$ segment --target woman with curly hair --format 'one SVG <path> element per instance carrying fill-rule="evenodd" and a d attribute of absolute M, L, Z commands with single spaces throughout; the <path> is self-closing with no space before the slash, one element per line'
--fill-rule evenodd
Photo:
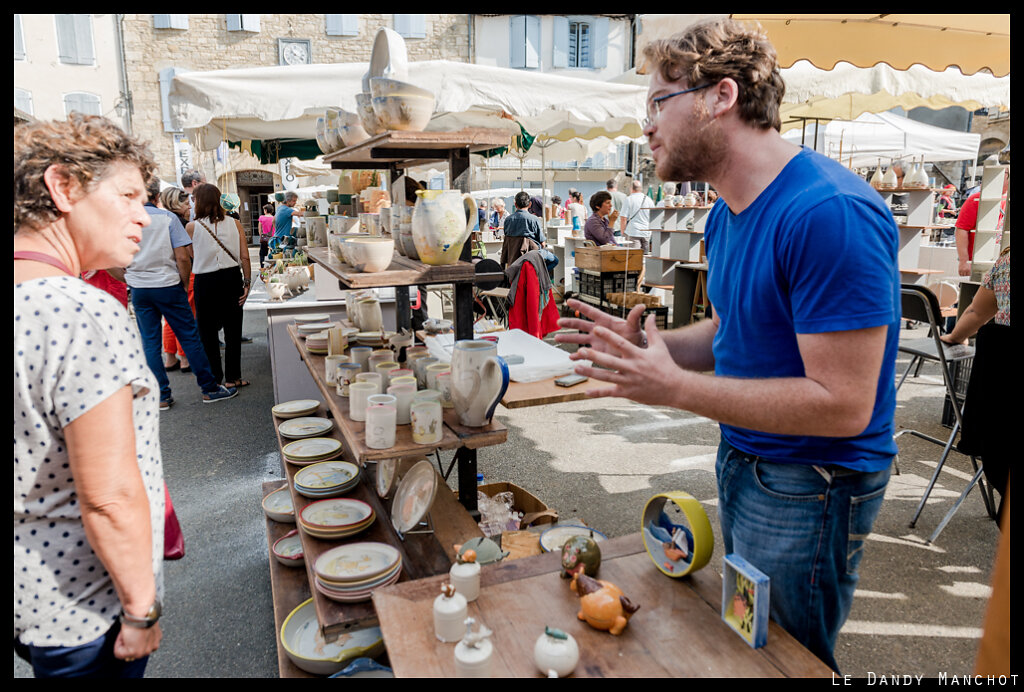
<path fill-rule="evenodd" d="M 150 219 L 143 205 L 155 165 L 146 147 L 104 118 L 73 113 L 65 122 L 37 122 L 14 127 L 14 303 L 15 402 L 14 421 L 15 651 L 31 662 L 37 677 L 66 676 L 142 677 L 148 656 L 160 645 L 164 510 L 164 491 L 158 431 L 158 387 L 146 361 L 138 331 L 122 304 L 78 278 L 82 272 L 129 265 Z"/>

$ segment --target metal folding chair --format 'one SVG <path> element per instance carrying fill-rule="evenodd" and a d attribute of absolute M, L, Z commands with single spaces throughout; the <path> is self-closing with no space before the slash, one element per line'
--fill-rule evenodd
<path fill-rule="evenodd" d="M 900 340 L 898 350 L 911 356 L 911 361 L 897 385 L 897 392 L 912 369 L 924 361 L 935 362 L 939 364 L 946 390 L 951 402 L 956 421 L 947 440 L 942 440 L 915 430 L 902 430 L 895 434 L 896 440 L 906 433 L 943 447 L 943 452 L 937 464 L 929 483 L 910 523 L 910 528 L 914 527 L 941 472 L 962 424 L 963 403 L 960 402 L 949 367 L 950 363 L 966 360 L 974 357 L 974 348 L 969 346 L 949 346 L 939 339 L 941 314 L 939 304 L 935 294 L 925 287 L 904 283 L 901 288 L 903 318 L 929 325 L 929 336 L 921 339 Z M 988 513 L 995 518 L 994 501 L 984 483 L 978 460 L 970 456 L 976 474 L 950 512 L 928 541 L 934 541 L 976 483 L 979 487 Z"/>

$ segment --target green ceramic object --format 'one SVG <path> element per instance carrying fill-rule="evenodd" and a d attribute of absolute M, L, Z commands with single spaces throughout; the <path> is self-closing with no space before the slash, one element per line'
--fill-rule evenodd
<path fill-rule="evenodd" d="M 491 539 L 483 537 L 477 537 L 469 540 L 458 549 L 458 556 L 461 557 L 468 550 L 474 550 L 476 553 L 476 562 L 481 565 L 485 565 L 497 562 L 508 556 L 509 552 L 501 550 L 499 546 Z"/>
<path fill-rule="evenodd" d="M 587 576 L 596 577 L 601 561 L 601 551 L 596 541 L 586 536 L 572 536 L 563 545 L 561 555 L 561 562 L 563 570 L 561 574 L 562 578 L 571 578 L 576 572 L 583 571 Z"/>

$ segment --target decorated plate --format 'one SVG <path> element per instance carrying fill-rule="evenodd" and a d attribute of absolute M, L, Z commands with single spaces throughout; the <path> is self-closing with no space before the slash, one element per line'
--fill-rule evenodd
<path fill-rule="evenodd" d="M 300 399 L 281 403 L 272 408 L 272 413 L 281 418 L 292 418 L 300 416 L 304 416 L 317 411 L 321 404 L 320 401 L 309 399 Z"/>
<path fill-rule="evenodd" d="M 343 529 L 361 524 L 372 517 L 374 513 L 372 507 L 363 501 L 346 498 L 333 498 L 313 502 L 302 509 L 300 515 L 304 523 L 320 530 Z"/>
<path fill-rule="evenodd" d="M 402 479 L 398 487 L 391 510 L 393 524 L 396 530 L 403 534 L 416 527 L 429 510 L 433 502 L 437 488 L 437 474 L 430 462 L 426 460 L 422 460 L 414 465 Z"/>
<path fill-rule="evenodd" d="M 290 613 L 281 627 L 281 641 L 287 655 L 299 668 L 315 674 L 328 675 L 341 670 L 349 660 L 362 656 L 374 657 L 383 651 L 383 641 L 380 627 L 346 631 L 334 641 L 328 642 L 324 639 L 316 614 L 312 597 Z"/>
<path fill-rule="evenodd" d="M 318 490 L 326 490 L 346 485 L 358 478 L 359 468 L 354 464 L 344 461 L 327 461 L 310 465 L 297 472 L 294 478 L 295 484 L 307 489 Z"/>
<path fill-rule="evenodd" d="M 334 428 L 334 423 L 330 419 L 319 417 L 300 417 L 298 418 L 290 419 L 280 424 L 278 430 L 282 437 L 293 439 L 300 439 L 318 437 L 328 432 Z"/>
<path fill-rule="evenodd" d="M 319 332 L 326 331 L 334 327 L 339 326 L 337 322 L 312 322 L 297 325 L 296 329 L 301 334 L 314 334 Z"/>
<path fill-rule="evenodd" d="M 330 322 L 332 317 L 328 314 L 322 313 L 314 313 L 316 314 L 299 315 L 294 318 L 294 322 L 297 324 L 320 323 Z"/>
<path fill-rule="evenodd" d="M 387 497 L 394 485 L 397 475 L 398 459 L 386 459 L 378 461 L 376 472 L 376 487 L 379 497 Z"/>
<path fill-rule="evenodd" d="M 340 592 L 349 591 L 360 591 L 376 587 L 393 578 L 397 572 L 401 572 L 402 564 L 400 560 L 390 569 L 382 574 L 378 574 L 368 578 L 356 581 L 329 580 L 318 574 L 316 575 L 316 579 L 326 588 L 335 590 Z"/>
<path fill-rule="evenodd" d="M 314 460 L 318 461 L 342 451 L 342 442 L 334 438 L 314 437 L 297 440 L 286 444 L 282 447 L 282 451 L 289 460 L 309 461 Z"/>
<path fill-rule="evenodd" d="M 607 540 L 607 536 L 600 532 L 594 529 L 580 525 L 566 524 L 568 525 L 559 525 L 542 532 L 540 539 L 541 547 L 547 552 L 557 552 L 561 550 L 564 543 L 574 536 L 582 536 L 589 537 L 593 534 L 592 538 L 596 542 Z"/>
<path fill-rule="evenodd" d="M 314 563 L 314 572 L 331 582 L 347 581 L 356 582 L 366 580 L 390 571 L 401 559 L 401 555 L 397 549 L 390 545 L 378 542 L 358 542 L 329 549 L 320 555 Z"/>

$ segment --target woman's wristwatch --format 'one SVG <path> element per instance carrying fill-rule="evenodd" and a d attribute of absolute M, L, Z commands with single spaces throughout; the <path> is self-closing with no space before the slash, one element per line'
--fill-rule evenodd
<path fill-rule="evenodd" d="M 160 617 L 162 612 L 162 606 L 158 598 L 157 598 L 143 617 L 133 616 L 125 612 L 122 606 L 119 616 L 119 620 L 123 626 L 126 626 L 141 629 L 147 629 L 156 624 Z"/>

